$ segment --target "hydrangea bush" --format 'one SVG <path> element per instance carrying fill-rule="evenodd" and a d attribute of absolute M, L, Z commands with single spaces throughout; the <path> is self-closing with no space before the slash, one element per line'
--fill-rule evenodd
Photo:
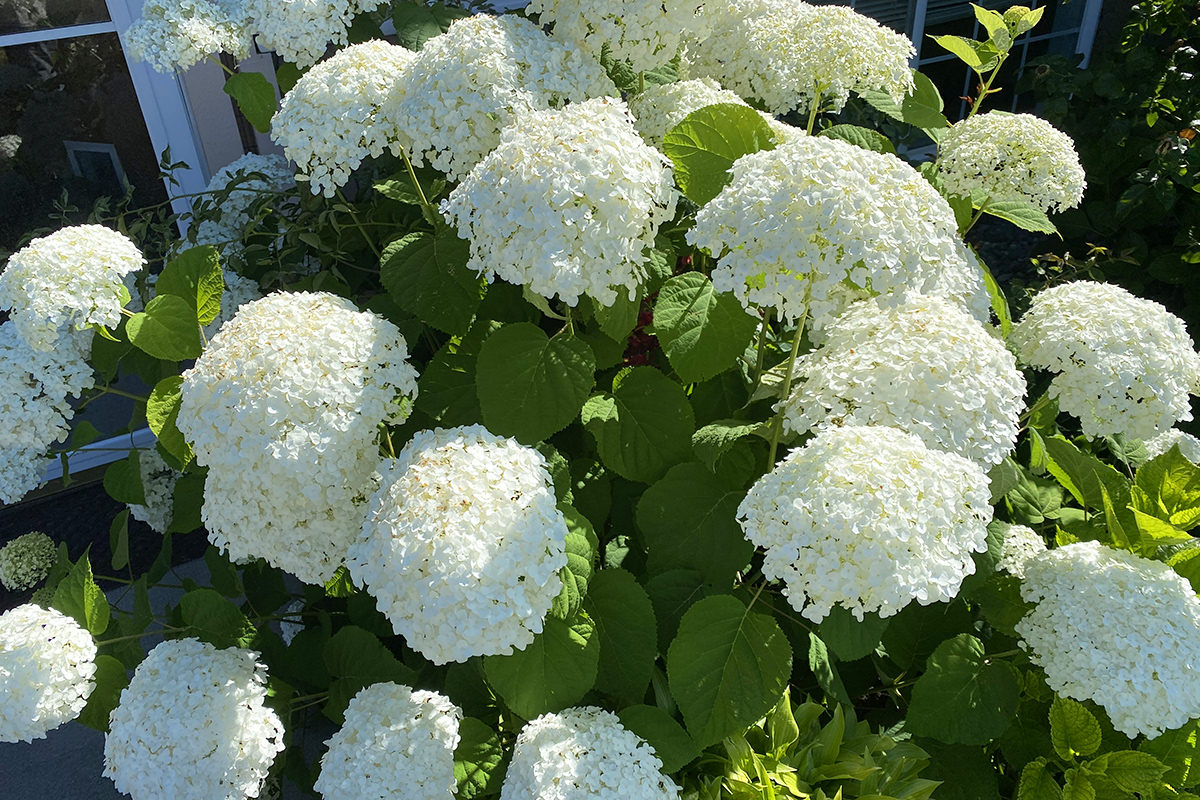
<path fill-rule="evenodd" d="M 13 503 L 38 487 L 50 458 L 69 460 L 93 433 L 72 421 L 77 407 L 110 393 L 136 400 L 130 431 L 148 425 L 156 440 L 109 465 L 103 486 L 124 508 L 111 523 L 111 564 L 34 535 L 0 551 L 0 579 L 26 603 L 0 616 L 0 740 L 35 739 L 71 719 L 106 732 L 105 774 L 131 798 L 384 797 L 598 800 L 1194 798 L 1200 715 L 1200 466 L 1187 424 L 1200 361 L 1185 326 L 1158 304 L 1092 281 L 1046 287 L 1019 316 L 965 237 L 985 214 L 1046 234 L 1085 189 L 1072 142 L 1036 118 L 984 110 L 1011 49 L 1037 25 L 1041 11 L 975 9 L 985 39 L 937 38 L 977 73 L 968 118 L 951 126 L 929 79 L 907 68 L 913 44 L 849 9 L 776 0 L 687 3 L 538 0 L 521 15 L 494 16 L 402 0 L 153 2 L 126 36 L 133 51 L 163 70 L 257 43 L 277 48 L 282 102 L 247 75 L 231 76 L 228 91 L 293 160 L 249 155 L 218 173 L 188 216 L 186 237 L 156 250 L 126 236 L 128 216 L 33 238 L 1 275 L 0 500 Z M 207 540 L 208 585 L 185 581 L 164 609 L 149 602 L 181 537 Z M 860 121 L 866 105 L 891 120 L 886 130 L 931 141 L 926 162 Z M 149 567 L 130 565 L 131 542 L 160 551 Z"/>

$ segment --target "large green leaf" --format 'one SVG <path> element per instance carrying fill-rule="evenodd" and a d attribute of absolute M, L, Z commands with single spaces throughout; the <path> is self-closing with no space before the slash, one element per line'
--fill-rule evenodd
<path fill-rule="evenodd" d="M 392 5 L 392 17 L 399 44 L 410 50 L 419 50 L 427 40 L 446 31 L 454 20 L 469 15 L 470 11 L 454 6 L 448 6 L 441 2 L 429 4 L 412 0 L 400 0 Z"/>
<path fill-rule="evenodd" d="M 51 603 L 53 608 L 71 617 L 94 636 L 99 636 L 107 629 L 110 618 L 110 608 L 107 598 L 94 580 L 88 556 L 86 551 L 58 583 Z"/>
<path fill-rule="evenodd" d="M 723 103 L 707 106 L 691 113 L 664 135 L 663 151 L 674 164 L 676 181 L 688 199 L 701 206 L 713 199 L 731 179 L 728 170 L 742 155 L 775 148 L 775 142 L 769 125 L 757 111 L 739 104 Z"/>
<path fill-rule="evenodd" d="M 579 702 L 597 680 L 600 646 L 593 622 L 582 612 L 569 622 L 547 616 L 542 632 L 524 649 L 505 656 L 489 656 L 484 659 L 484 670 L 490 684 L 512 711 L 526 719 L 532 719 L 543 713 L 562 710 Z"/>
<path fill-rule="evenodd" d="M 878 90 L 866 90 L 861 93 L 861 97 L 876 109 L 899 121 L 904 122 L 924 130 L 932 136 L 939 130 L 950 125 L 943 113 L 943 103 L 940 92 L 929 78 L 919 71 L 913 70 L 914 91 L 906 96 L 901 103 L 897 103 L 885 92 Z"/>
<path fill-rule="evenodd" d="M 148 426 L 158 439 L 159 445 L 184 465 L 191 461 L 193 454 L 192 448 L 176 425 L 181 399 L 182 376 L 176 375 L 162 379 L 154 388 L 147 402 L 146 415 Z"/>
<path fill-rule="evenodd" d="M 989 201 L 984 208 L 985 213 L 1007 221 L 1018 227 L 1028 231 L 1050 235 L 1058 235 L 1058 230 L 1045 213 L 1023 201 Z"/>
<path fill-rule="evenodd" d="M 127 458 L 111 463 L 105 471 L 103 485 L 107 494 L 115 500 L 121 503 L 137 505 L 144 505 L 146 501 L 141 475 L 139 455 L 137 450 L 132 450 Z"/>
<path fill-rule="evenodd" d="M 1016 800 L 1059 800 L 1063 797 L 1062 790 L 1047 769 L 1047 758 L 1038 758 L 1025 765 L 1021 772 Z"/>
<path fill-rule="evenodd" d="M 653 606 L 658 628 L 658 639 L 661 652 L 666 652 L 667 648 L 676 635 L 681 618 L 695 602 L 713 593 L 713 587 L 705 581 L 702 571 L 687 569 L 672 569 L 656 575 L 646 581 L 645 587 Z"/>
<path fill-rule="evenodd" d="M 1200 469 L 1184 457 L 1176 445 L 1166 452 L 1141 466 L 1135 475 L 1135 485 L 1143 491 L 1148 502 L 1143 510 L 1152 512 L 1161 519 L 1187 531 L 1200 523 Z"/>
<path fill-rule="evenodd" d="M 692 447 L 697 458 L 715 473 L 718 461 L 727 453 L 743 438 L 765 429 L 768 423 L 753 423 L 735 419 L 719 419 L 704 426 L 695 432 L 692 437 Z"/>
<path fill-rule="evenodd" d="M 135 314 L 126 321 L 126 331 L 131 343 L 154 358 L 175 361 L 198 358 L 203 348 L 196 309 L 181 297 L 174 295 L 160 295 L 151 299 L 144 311 Z"/>
<path fill-rule="evenodd" d="M 157 295 L 173 295 L 179 297 L 195 310 L 199 325 L 208 325 L 219 315 L 224 287 L 224 281 L 217 249 L 206 245 L 185 250 L 166 265 L 158 278 L 155 289 Z"/>
<path fill-rule="evenodd" d="M 487 724 L 473 717 L 465 717 L 459 724 L 459 743 L 454 752 L 454 772 L 457 788 L 455 795 L 458 800 L 468 800 L 494 793 L 498 769 L 503 761 L 504 751 L 498 734 Z"/>
<path fill-rule="evenodd" d="M 860 622 L 851 612 L 840 606 L 834 606 L 819 626 L 820 637 L 841 661 L 852 661 L 867 656 L 878 647 L 889 623 L 889 618 L 882 618 L 876 613 L 865 614 Z"/>
<path fill-rule="evenodd" d="M 1101 776 L 1111 782 L 1120 791 L 1126 793 L 1138 793 L 1144 797 L 1153 795 L 1168 767 L 1149 753 L 1127 750 L 1102 754 L 1083 767 L 1090 775 Z"/>
<path fill-rule="evenodd" d="M 1154 738 L 1143 741 L 1138 747 L 1140 751 L 1148 753 L 1156 758 L 1168 768 L 1163 778 L 1176 788 L 1189 789 L 1200 784 L 1200 723 L 1192 721 L 1177 729 L 1169 730 Z"/>
<path fill-rule="evenodd" d="M 818 135 L 842 140 L 866 150 L 887 154 L 896 154 L 895 147 L 887 137 L 874 130 L 850 124 L 837 124 L 820 131 Z"/>
<path fill-rule="evenodd" d="M 200 588 L 187 593 L 180 599 L 180 609 L 183 622 L 188 626 L 187 635 L 206 641 L 219 648 L 238 647 L 249 647 L 257 633 L 253 625 L 232 602 L 214 589 Z"/>
<path fill-rule="evenodd" d="M 88 696 L 87 703 L 77 719 L 82 725 L 107 733 L 109 729 L 109 718 L 112 711 L 117 707 L 121 693 L 129 683 L 129 678 L 124 664 L 115 657 L 105 654 L 98 654 L 95 659 L 95 672 L 92 678 L 95 684 L 92 693 Z"/>
<path fill-rule="evenodd" d="M 231 74 L 224 85 L 224 92 L 233 98 L 244 116 L 258 132 L 267 134 L 270 130 L 270 124 L 277 107 L 274 88 L 261 73 L 254 72 Z"/>
<path fill-rule="evenodd" d="M 826 644 L 817 634 L 810 631 L 808 635 L 809 644 L 808 651 L 808 665 L 818 684 L 825 693 L 827 704 L 839 703 L 847 706 L 853 704 Z"/>
<path fill-rule="evenodd" d="M 482 278 L 467 268 L 469 244 L 458 237 L 452 228 L 442 228 L 436 233 L 421 231 L 410 233 L 388 244 L 381 255 L 380 281 L 398 306 L 434 327 L 451 334 L 463 333 L 470 324 L 482 300 L 484 283 Z"/>
<path fill-rule="evenodd" d="M 322 711 L 335 722 L 341 722 L 350 700 L 362 689 L 375 683 L 384 682 L 412 685 L 416 677 L 412 670 L 401 663 L 383 644 L 376 636 L 358 626 L 344 626 L 325 643 L 322 654 L 324 665 L 332 679 L 329 699 Z"/>
<path fill-rule="evenodd" d="M 601 459 L 606 467 L 627 479 L 648 483 L 657 480 L 668 467 L 689 457 L 691 446 L 690 438 L 694 430 L 693 412 L 682 388 L 652 367 L 635 367 L 614 380 L 613 393 L 592 396 L 584 405 L 582 415 L 583 424 L 595 439 Z"/>
<path fill-rule="evenodd" d="M 1130 482 L 1112 467 L 1089 454 L 1084 453 L 1072 443 L 1060 436 L 1043 438 L 1047 459 L 1046 468 L 1072 495 L 1082 506 L 1099 510 L 1104 508 L 1102 489 L 1107 492 L 1115 508 L 1122 509 L 1129 505 L 1130 497 Z"/>
<path fill-rule="evenodd" d="M 683 617 L 676 637 L 669 649 L 667 663 L 670 689 L 683 714 L 687 728 L 698 747 L 705 747 L 742 732 L 771 709 L 782 695 L 791 674 L 792 650 L 786 638 L 773 617 L 751 611 L 742 601 L 730 595 L 718 595 L 698 601 Z"/>
<path fill-rule="evenodd" d="M 592 544 L 586 536 L 574 530 L 568 530 L 565 544 L 568 563 L 559 573 L 564 587 L 554 601 L 550 613 L 561 619 L 569 619 L 578 612 L 589 589 L 589 584 L 593 575 L 593 563 L 596 554 Z"/>
<path fill-rule="evenodd" d="M 1051 706 L 1049 717 L 1052 743 L 1055 751 L 1062 760 L 1071 761 L 1077 756 L 1090 756 L 1101 747 L 1101 729 L 1099 723 L 1089 710 L 1081 703 L 1072 699 L 1056 696 Z"/>
<path fill-rule="evenodd" d="M 982 745 L 1003 734 L 1015 716 L 1020 696 L 1020 681 L 1018 671 L 1006 662 L 986 658 L 983 643 L 965 632 L 943 642 L 929 657 L 926 671 L 914 686 L 907 721 L 908 730 L 917 735 L 928 736 L 950 744 Z"/>
<path fill-rule="evenodd" d="M 481 347 L 476 366 L 476 386 L 484 422 L 493 433 L 511 436 L 526 444 L 536 443 L 561 430 L 576 418 L 594 383 L 595 361 L 590 348 L 583 340 L 573 336 L 560 335 L 550 338 L 538 327 L 530 323 L 515 323 L 505 326 L 489 336 Z"/>
<path fill-rule="evenodd" d="M 717 292 L 708 278 L 701 273 L 692 272 L 670 278 L 660 291 L 654 307 L 654 331 L 672 367 L 684 382 L 693 383 L 708 379 L 731 367 L 752 341 L 759 321 L 748 313 L 732 294 Z"/>
<path fill-rule="evenodd" d="M 695 743 L 675 718 L 661 708 L 647 705 L 633 705 L 619 710 L 618 715 L 625 727 L 649 743 L 663 764 L 662 769 L 664 773 L 671 774 L 681 769 L 701 754 Z"/>
<path fill-rule="evenodd" d="M 500 323 L 481 321 L 473 326 L 464 337 L 453 337 L 437 351 L 420 376 L 415 408 L 430 417 L 442 427 L 451 427 L 479 423 L 482 419 L 476 383 L 476 366 L 479 351 L 485 339 L 500 327 Z"/>
<path fill-rule="evenodd" d="M 597 689 L 627 702 L 637 702 L 642 699 L 649 685 L 657 652 L 657 627 L 651 600 L 632 574 L 622 569 L 604 569 L 597 573 L 590 584 L 584 606 L 594 623 L 600 646 L 600 654 L 596 684 Z"/>

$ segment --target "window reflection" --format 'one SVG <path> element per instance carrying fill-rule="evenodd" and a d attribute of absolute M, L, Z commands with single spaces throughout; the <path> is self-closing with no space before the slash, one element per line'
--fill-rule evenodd
<path fill-rule="evenodd" d="M 0 34 L 4 34 L 106 21 L 110 19 L 104 0 L 0 0 Z"/>

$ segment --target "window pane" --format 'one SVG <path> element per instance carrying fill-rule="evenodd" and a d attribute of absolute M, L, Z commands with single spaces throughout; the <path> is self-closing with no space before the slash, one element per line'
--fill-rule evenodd
<path fill-rule="evenodd" d="M 0 0 L 0 34 L 4 34 L 98 22 L 109 21 L 110 17 L 104 0 Z"/>

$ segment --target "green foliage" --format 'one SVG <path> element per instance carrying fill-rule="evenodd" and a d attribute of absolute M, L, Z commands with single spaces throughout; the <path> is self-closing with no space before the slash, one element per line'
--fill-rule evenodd
<path fill-rule="evenodd" d="M 764 150 L 774 149 L 776 142 L 770 128 L 762 117 L 751 108 L 737 104 L 723 103 L 708 106 L 693 112 L 664 135 L 662 150 L 674 165 L 676 181 L 686 197 L 700 207 L 715 197 L 729 181 L 728 170 L 740 156 Z"/>
<path fill-rule="evenodd" d="M 490 684 L 513 712 L 525 719 L 532 719 L 543 713 L 562 710 L 578 703 L 596 682 L 599 666 L 600 644 L 593 621 L 582 611 L 569 620 L 546 617 L 543 631 L 535 636 L 533 642 L 523 649 L 504 656 L 489 656 L 484 659 L 484 670 Z"/>
<path fill-rule="evenodd" d="M 624 478 L 647 483 L 655 481 L 671 465 L 687 459 L 691 446 L 690 438 L 694 430 L 693 412 L 681 387 L 654 369 L 647 367 L 635 367 L 614 379 L 612 392 L 592 396 L 582 407 L 582 422 L 595 440 L 600 457 L 605 466 Z"/>
<path fill-rule="evenodd" d="M 702 274 L 693 272 L 670 278 L 661 289 L 654 307 L 654 331 L 672 367 L 684 382 L 693 383 L 711 378 L 731 367 L 752 340 L 758 323 L 730 293 L 718 294 L 708 278 Z"/>
<path fill-rule="evenodd" d="M 108 629 L 110 618 L 110 606 L 106 597 L 94 579 L 89 559 L 86 553 L 73 564 L 61 579 L 57 580 L 52 599 L 52 607 L 72 618 L 93 636 L 100 636 Z M 51 585 L 48 579 L 47 585 Z"/>
<path fill-rule="evenodd" d="M 960 634 L 940 644 L 929 657 L 927 670 L 914 686 L 907 718 L 908 728 L 917 735 L 928 736 L 950 744 L 982 745 L 1002 735 L 1011 723 L 1016 713 L 1021 688 L 1017 672 L 1010 663 L 988 659 L 982 641 L 968 634 Z"/>
<path fill-rule="evenodd" d="M 443 227 L 435 233 L 417 231 L 398 238 L 385 247 L 381 256 L 380 281 L 398 306 L 434 327 L 451 334 L 463 333 L 469 326 L 483 297 L 483 280 L 466 267 L 469 254 L 468 243 L 458 238 L 452 229 Z"/>
<path fill-rule="evenodd" d="M 277 103 L 274 88 L 262 74 L 256 72 L 234 73 L 228 77 L 224 85 L 224 92 L 234 99 L 242 113 L 259 133 L 269 133 L 271 120 L 277 108 Z"/>
<path fill-rule="evenodd" d="M 636 703 L 643 698 L 650 683 L 657 654 L 657 626 L 650 598 L 631 573 L 618 568 L 601 570 L 588 588 L 585 607 L 594 624 L 599 644 L 599 660 L 595 688 L 623 701 Z"/>

